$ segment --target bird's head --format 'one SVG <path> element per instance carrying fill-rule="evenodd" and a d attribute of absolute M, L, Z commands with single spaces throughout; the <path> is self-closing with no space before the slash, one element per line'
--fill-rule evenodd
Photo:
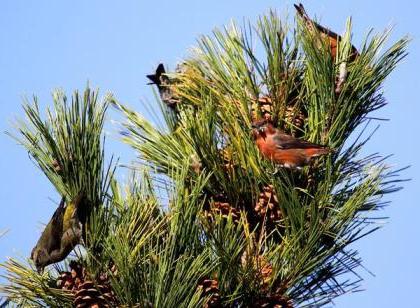
<path fill-rule="evenodd" d="M 252 125 L 252 131 L 254 138 L 257 138 L 259 136 L 264 137 L 268 134 L 270 134 L 275 133 L 275 129 L 273 125 L 268 121 L 264 119 L 260 120 L 258 120 L 253 122 Z"/>
<path fill-rule="evenodd" d="M 50 264 L 49 259 L 50 261 L 49 255 L 44 248 L 40 248 L 37 246 L 35 246 L 32 251 L 31 253 L 31 257 L 38 272 L 38 273 L 42 274 L 43 271 L 46 266 Z"/>

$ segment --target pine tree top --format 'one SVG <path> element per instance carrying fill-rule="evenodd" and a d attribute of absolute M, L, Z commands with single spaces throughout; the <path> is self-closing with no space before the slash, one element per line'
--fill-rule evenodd
<path fill-rule="evenodd" d="M 88 89 L 82 99 L 75 93 L 72 104 L 68 105 L 64 96 L 54 96 L 54 112 L 47 111 L 47 119 L 43 120 L 36 103 L 24 105 L 30 123 L 18 122 L 20 141 L 62 196 L 75 196 L 83 190 L 95 201 L 84 224 L 83 252 L 77 252 L 76 258 L 85 272 L 84 278 L 98 287 L 89 294 L 100 293 L 99 285 L 111 286 L 114 304 L 144 307 L 219 307 L 311 306 L 330 303 L 335 297 L 359 289 L 361 261 L 352 243 L 378 229 L 375 212 L 385 204 L 384 195 L 398 190 L 398 170 L 392 170 L 378 153 L 363 157 L 360 152 L 372 135 L 365 136 L 372 112 L 387 104 L 382 92 L 383 82 L 405 56 L 408 39 L 403 38 L 381 53 L 389 32 L 368 36 L 360 47 L 351 43 L 351 19 L 347 21 L 345 33 L 340 37 L 311 20 L 299 5 L 299 13 L 293 25 L 281 20 L 274 11 L 260 17 L 256 24 L 240 27 L 235 24 L 198 39 L 197 45 L 174 72 L 165 72 L 163 65 L 149 77 L 158 87 L 157 102 L 162 110 L 163 121 L 158 128 L 141 115 L 110 96 L 101 104 Z M 66 264 L 41 275 L 19 262 L 11 260 L 4 264 L 10 284 L 0 288 L 13 302 L 32 305 L 70 306 L 78 295 L 52 285 L 59 275 L 72 270 Z M 135 170 L 130 184 L 124 185 L 114 180 L 112 167 L 105 167 L 102 137 L 104 116 L 109 101 L 125 116 L 121 138 L 138 152 Z M 270 124 L 271 132 L 287 134 L 288 143 L 279 145 L 278 150 L 318 148 L 326 151 L 297 168 L 287 168 L 271 157 L 255 140 L 262 126 L 255 124 L 260 121 Z"/>

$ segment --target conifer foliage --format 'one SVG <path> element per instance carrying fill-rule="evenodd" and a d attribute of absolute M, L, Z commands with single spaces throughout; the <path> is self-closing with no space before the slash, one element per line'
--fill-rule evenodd
<path fill-rule="evenodd" d="M 387 104 L 381 88 L 385 79 L 406 55 L 407 38 L 401 39 L 381 53 L 389 33 L 368 36 L 356 53 L 351 41 L 351 20 L 347 21 L 346 32 L 332 49 L 330 40 L 315 23 L 298 15 L 293 29 L 272 11 L 258 19 L 255 25 L 238 26 L 234 23 L 199 39 L 197 45 L 174 72 L 165 72 L 163 65 L 149 78 L 156 84 L 161 95 L 157 100 L 163 114 L 161 124 L 153 123 L 112 96 L 106 96 L 101 104 L 89 88 L 81 98 L 76 92 L 70 105 L 62 93 L 54 94 L 54 111 L 48 111 L 44 121 L 36 103 L 24 105 L 28 121 L 18 121 L 18 139 L 64 199 L 67 210 L 76 196 L 83 195 L 82 210 L 62 215 L 63 226 L 71 216 L 83 231 L 74 254 L 42 273 L 35 272 L 33 264 L 11 259 L 2 264 L 8 282 L 0 287 L 11 303 L 24 306 L 89 307 L 297 307 L 328 304 L 336 297 L 359 289 L 361 260 L 351 246 L 353 242 L 378 229 L 374 213 L 385 204 L 384 195 L 398 190 L 398 170 L 391 170 L 379 154 L 362 157 L 360 152 L 370 137 L 364 135 L 371 113 Z M 322 145 L 331 150 L 300 168 L 285 168 L 260 153 L 254 137 L 253 123 L 263 120 L 298 140 Z M 118 183 L 114 176 L 114 163 L 104 164 L 103 123 L 109 103 L 123 114 L 121 139 L 139 153 L 132 179 L 128 184 Z M 60 232 L 51 232 L 51 238 Z"/>

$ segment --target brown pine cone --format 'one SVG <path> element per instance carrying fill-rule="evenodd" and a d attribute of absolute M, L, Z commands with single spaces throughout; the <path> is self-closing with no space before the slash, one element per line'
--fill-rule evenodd
<path fill-rule="evenodd" d="M 266 120 L 270 120 L 273 109 L 273 104 L 271 98 L 267 96 L 263 96 L 258 99 L 258 104 L 261 112 L 263 116 Z"/>
<path fill-rule="evenodd" d="M 105 303 L 105 299 L 102 295 L 96 288 L 92 281 L 87 281 L 81 284 L 75 294 L 74 304 L 76 308 L 87 307 L 111 307 Z"/>
<path fill-rule="evenodd" d="M 69 272 L 62 272 L 57 280 L 56 284 L 58 288 L 66 290 L 71 290 L 73 287 L 75 282 L 73 278 L 71 277 L 71 273 Z"/>
<path fill-rule="evenodd" d="M 272 266 L 263 256 L 259 256 L 259 272 L 260 272 L 262 288 L 266 290 L 269 286 L 269 284 L 272 278 L 272 274 L 273 270 Z"/>
<path fill-rule="evenodd" d="M 284 112 L 283 119 L 287 126 L 291 126 L 291 128 L 287 129 L 290 133 L 295 134 L 302 134 L 305 124 L 307 120 L 307 116 L 301 108 L 297 105 L 296 101 L 291 102 L 293 103 L 288 104 Z M 252 111 L 251 113 L 252 121 L 255 121 L 262 118 L 268 121 L 273 121 L 273 104 L 272 99 L 268 96 L 262 96 L 257 100 L 253 102 L 251 107 Z M 260 114 L 259 116 L 258 111 Z"/>
<path fill-rule="evenodd" d="M 60 173 L 62 171 L 62 167 L 59 162 L 55 159 L 52 162 L 52 166 L 54 170 L 58 173 Z"/>
<path fill-rule="evenodd" d="M 254 207 L 254 210 L 257 216 L 263 219 L 267 218 L 266 219 L 271 222 L 277 222 L 281 220 L 282 216 L 277 196 L 276 196 L 273 185 L 269 185 L 264 187 L 262 192 L 260 193 L 258 201 Z"/>
<path fill-rule="evenodd" d="M 243 267 L 251 266 L 254 270 L 262 290 L 267 291 L 271 281 L 272 277 L 273 269 L 271 264 L 267 260 L 264 256 L 260 255 L 255 255 L 252 251 L 250 252 L 245 251 L 241 257 L 241 263 Z"/>
<path fill-rule="evenodd" d="M 221 159 L 222 157 L 223 163 L 223 168 L 226 173 L 232 173 L 234 170 L 235 165 L 231 162 L 233 162 L 232 148 L 228 147 L 225 147 L 220 150 L 219 151 Z"/>
<path fill-rule="evenodd" d="M 293 308 L 292 302 L 286 297 L 285 296 L 275 295 L 268 295 L 268 296 L 261 298 L 254 303 L 253 307 L 258 308 Z"/>
<path fill-rule="evenodd" d="M 80 284 L 75 293 L 74 305 L 78 308 L 87 307 L 93 308 L 94 307 L 115 307 L 116 303 L 117 303 L 116 298 L 109 284 L 95 284 L 92 280 L 88 280 L 81 284 Z"/>
<path fill-rule="evenodd" d="M 232 217 L 232 221 L 236 223 L 240 220 L 240 211 L 230 205 L 229 203 L 216 201 L 211 203 L 208 209 L 205 209 L 204 214 L 210 221 L 214 221 L 214 216 L 216 215 L 220 215 L 224 218 L 228 218 L 230 216 Z"/>
<path fill-rule="evenodd" d="M 296 131 L 297 130 L 303 130 L 307 117 L 300 108 L 299 109 L 297 105 L 293 106 L 288 106 L 285 111 L 284 118 L 286 123 L 293 126 L 292 130 Z"/>
<path fill-rule="evenodd" d="M 202 297 L 206 297 L 210 295 L 210 297 L 204 305 L 203 308 L 219 307 L 221 306 L 219 290 L 218 285 L 218 281 L 213 279 L 204 279 L 199 283 L 198 288 L 202 291 L 201 295 Z"/>
<path fill-rule="evenodd" d="M 255 121 L 261 118 L 261 117 L 268 121 L 272 120 L 272 101 L 270 97 L 267 96 L 263 96 L 257 99 L 253 99 L 251 105 L 251 115 L 252 121 Z"/>
<path fill-rule="evenodd" d="M 57 281 L 57 287 L 72 292 L 74 296 L 74 303 L 75 307 L 91 307 L 89 308 L 98 307 L 115 307 L 117 303 L 117 300 L 109 282 L 109 277 L 107 273 L 100 273 L 93 281 L 84 268 L 78 261 L 70 261 L 69 266 L 71 271 L 62 272 Z M 116 275 L 117 271 L 116 267 L 112 262 L 110 265 L 110 270 L 112 275 Z"/>
<path fill-rule="evenodd" d="M 73 291 L 77 289 L 80 284 L 84 282 L 85 276 L 85 271 L 82 265 L 79 263 L 75 261 L 70 261 L 69 266 L 71 271 L 62 272 L 57 280 L 57 287 L 62 289 L 67 290 Z"/>

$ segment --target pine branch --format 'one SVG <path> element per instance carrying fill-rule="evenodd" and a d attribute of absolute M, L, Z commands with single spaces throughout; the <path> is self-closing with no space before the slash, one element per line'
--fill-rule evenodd
<path fill-rule="evenodd" d="M 0 285 L 0 292 L 6 295 L 9 301 L 19 306 L 32 307 L 71 307 L 73 298 L 72 295 L 65 291 L 55 288 L 55 284 L 56 276 L 50 273 L 46 273 L 43 275 L 36 273 L 32 268 L 28 268 L 20 262 L 13 259 L 11 259 L 0 265 L 6 270 L 6 274 L 1 276 L 9 281 L 9 285 Z"/>
<path fill-rule="evenodd" d="M 54 109 L 47 109 L 45 121 L 40 112 L 37 98 L 33 97 L 33 105 L 25 101 L 24 110 L 28 121 L 18 120 L 16 126 L 20 136 L 8 133 L 26 149 L 42 171 L 61 195 L 66 197 L 69 201 L 75 198 L 82 191 L 95 207 L 103 202 L 104 195 L 108 188 L 113 169 L 111 164 L 105 168 L 105 163 L 102 132 L 104 123 L 104 118 L 110 96 L 104 98 L 103 102 L 99 102 L 97 93 L 87 88 L 81 96 L 76 90 L 69 103 L 66 95 L 60 91 L 55 91 L 53 95 Z"/>

